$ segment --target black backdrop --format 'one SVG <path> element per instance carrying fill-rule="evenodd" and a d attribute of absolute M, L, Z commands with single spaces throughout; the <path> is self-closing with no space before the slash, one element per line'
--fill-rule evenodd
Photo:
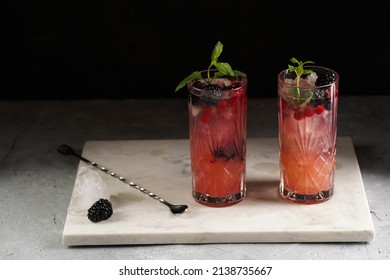
<path fill-rule="evenodd" d="M 314 60 L 316 64 L 332 68 L 340 74 L 340 95 L 383 95 L 389 93 L 390 39 L 388 0 L 355 1 L 341 5 L 338 1 L 261 1 L 251 0 L 229 1 L 187 1 L 183 0 L 161 1 L 55 1 L 28 1 L 18 0 L 13 10 L 12 19 L 7 26 L 10 37 L 5 43 L 10 52 L 4 52 L 3 57 L 10 62 L 3 77 L 7 90 L 0 95 L 2 99 L 65 99 L 106 98 L 176 98 L 185 96 L 185 89 L 175 94 L 174 89 L 179 81 L 194 70 L 202 70 L 208 66 L 212 49 L 219 39 L 224 45 L 224 50 L 219 60 L 231 63 L 232 68 L 247 72 L 249 80 L 249 97 L 276 97 L 276 74 L 286 66 L 292 56 L 302 60 Z M 377 80 L 385 78 L 386 84 Z"/>

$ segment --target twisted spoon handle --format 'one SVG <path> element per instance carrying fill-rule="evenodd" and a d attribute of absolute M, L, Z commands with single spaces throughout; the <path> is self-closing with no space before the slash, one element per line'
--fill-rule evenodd
<path fill-rule="evenodd" d="M 129 180 L 124 177 L 117 174 L 102 166 L 95 162 L 89 160 L 81 156 L 77 155 L 75 155 L 85 162 L 95 167 L 96 167 L 102 171 L 116 178 L 134 188 L 140 191 L 154 199 L 155 199 L 169 206 L 171 205 L 166 201 L 160 197 L 144 188 Z"/>
<path fill-rule="evenodd" d="M 188 209 L 188 205 L 173 205 L 169 203 L 160 197 L 131 181 L 117 174 L 98 164 L 83 157 L 79 154 L 75 152 L 75 150 L 71 147 L 66 145 L 62 145 L 56 150 L 60 153 L 64 155 L 72 155 L 89 164 L 97 168 L 113 177 L 114 177 L 134 188 L 154 199 L 157 200 L 170 208 L 171 212 L 174 214 L 180 214 L 184 212 Z"/>
<path fill-rule="evenodd" d="M 92 161 L 88 161 L 91 165 L 98 168 L 102 171 L 118 179 L 132 187 L 146 194 L 152 198 L 157 200 L 167 205 L 168 205 L 168 201 L 167 203 L 165 200 L 153 193 L 131 181 L 122 176 L 119 175 L 96 163 Z"/>

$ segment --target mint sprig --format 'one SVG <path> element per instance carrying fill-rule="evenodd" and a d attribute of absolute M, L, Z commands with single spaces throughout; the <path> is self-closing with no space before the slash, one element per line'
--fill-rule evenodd
<path fill-rule="evenodd" d="M 210 84 L 215 77 L 226 76 L 246 76 L 246 74 L 240 71 L 234 70 L 232 68 L 227 62 L 219 62 L 218 60 L 223 50 L 223 45 L 219 40 L 213 50 L 211 56 L 211 61 L 207 69 L 207 82 Z M 195 71 L 189 75 L 180 82 L 175 89 L 175 93 L 176 92 L 183 87 L 189 82 L 195 79 L 201 79 L 201 71 Z M 210 74 L 213 67 L 219 71 L 214 72 L 214 76 L 213 74 L 212 78 Z"/>
<path fill-rule="evenodd" d="M 314 94 L 312 90 L 307 91 L 304 95 L 302 95 L 299 87 L 300 83 L 301 76 L 304 75 L 308 74 L 313 73 L 313 71 L 308 69 L 304 69 L 304 65 L 309 64 L 314 64 L 314 62 L 312 61 L 307 61 L 303 62 L 298 60 L 295 58 L 291 58 L 290 61 L 295 64 L 297 64 L 297 66 L 295 66 L 288 64 L 288 68 L 290 72 L 295 72 L 296 76 L 296 87 L 294 87 L 290 88 L 290 95 L 294 97 L 294 100 L 297 105 L 305 105 L 309 102 L 313 95 Z"/>

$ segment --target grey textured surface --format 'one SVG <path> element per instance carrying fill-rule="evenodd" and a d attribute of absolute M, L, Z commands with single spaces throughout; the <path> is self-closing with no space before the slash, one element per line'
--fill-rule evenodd
<path fill-rule="evenodd" d="M 188 138 L 187 109 L 185 99 L 163 100 L 95 100 L 63 101 L 0 101 L 0 241 L 0 259 L 270 259 L 390 259 L 390 116 L 390 97 L 380 96 L 354 97 L 340 97 L 338 136 L 351 136 L 355 147 L 376 232 L 375 240 L 367 243 L 326 243 L 302 244 L 298 243 L 278 244 L 231 244 L 112 246 L 67 248 L 62 245 L 61 237 L 79 160 L 61 155 L 55 151 L 59 145 L 65 143 L 81 150 L 86 140 L 174 139 Z M 277 114 L 276 99 L 250 99 L 248 105 L 248 137 L 277 137 Z"/>

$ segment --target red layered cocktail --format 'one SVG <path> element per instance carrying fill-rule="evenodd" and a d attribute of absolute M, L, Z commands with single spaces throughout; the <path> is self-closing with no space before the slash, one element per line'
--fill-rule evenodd
<path fill-rule="evenodd" d="M 193 195 L 198 202 L 210 206 L 226 206 L 234 204 L 245 198 L 246 138 L 247 96 L 246 92 L 247 86 L 247 77 L 220 77 L 215 79 L 210 83 L 205 79 L 196 80 L 188 85 L 189 93 L 188 107 L 189 117 L 191 163 L 192 167 Z"/>
<path fill-rule="evenodd" d="M 176 87 L 176 91 L 186 86 L 188 90 L 188 108 L 190 139 L 190 147 L 192 174 L 192 191 L 194 199 L 201 204 L 214 207 L 222 207 L 236 204 L 242 200 L 246 194 L 246 129 L 247 107 L 247 77 L 245 73 L 233 69 L 228 63 L 218 61 L 223 49 L 222 43 L 218 41 L 211 54 L 211 61 L 206 71 L 195 71 L 182 80 Z"/>

